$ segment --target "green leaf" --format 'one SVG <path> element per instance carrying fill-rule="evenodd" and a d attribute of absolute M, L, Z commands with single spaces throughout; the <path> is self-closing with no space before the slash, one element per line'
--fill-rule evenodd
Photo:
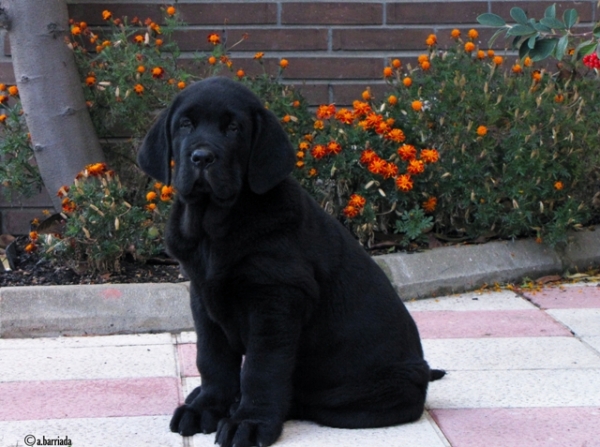
<path fill-rule="evenodd" d="M 547 26 L 546 26 L 541 23 L 535 23 L 533 25 L 537 32 L 549 33 L 553 30 Z"/>
<path fill-rule="evenodd" d="M 533 49 L 535 46 L 537 39 L 538 36 L 533 36 L 528 39 L 528 47 L 529 49 Z"/>
<path fill-rule="evenodd" d="M 569 34 L 566 34 L 559 39 L 555 49 L 555 57 L 558 61 L 562 60 L 564 56 L 569 42 L 568 35 Z"/>
<path fill-rule="evenodd" d="M 536 33 L 535 29 L 529 25 L 518 25 L 520 24 L 511 26 L 507 32 L 507 36 L 522 36 L 529 35 L 535 33 Z"/>
<path fill-rule="evenodd" d="M 518 23 L 522 25 L 527 25 L 528 23 L 527 15 L 523 9 L 518 7 L 515 7 L 511 8 L 510 13 L 511 17 Z"/>
<path fill-rule="evenodd" d="M 598 26 L 594 27 L 593 32 L 594 37 L 599 38 L 600 38 L 600 25 L 596 25 Z"/>
<path fill-rule="evenodd" d="M 478 16 L 477 20 L 480 24 L 485 26 L 502 27 L 506 25 L 505 20 L 501 17 L 495 14 L 489 13 L 485 13 Z"/>
<path fill-rule="evenodd" d="M 549 18 L 554 19 L 556 16 L 556 4 L 553 4 L 546 9 L 544 15 L 545 18 Z"/>
<path fill-rule="evenodd" d="M 500 34 L 507 30 L 503 28 L 499 28 L 490 39 L 488 43 L 488 46 L 491 48 Z"/>
<path fill-rule="evenodd" d="M 579 44 L 575 49 L 572 58 L 573 63 L 578 59 L 579 55 L 584 56 L 593 53 L 597 46 L 597 42 L 593 39 L 586 41 Z"/>
<path fill-rule="evenodd" d="M 569 9 L 564 11 L 563 16 L 563 20 L 565 24 L 567 29 L 570 29 L 577 23 L 578 19 L 578 14 L 576 10 L 574 9 Z"/>
<path fill-rule="evenodd" d="M 529 56 L 531 57 L 533 61 L 540 61 L 546 58 L 552 54 L 558 42 L 558 39 L 553 38 L 551 39 L 542 39 L 538 40 L 534 48 L 529 52 Z"/>
<path fill-rule="evenodd" d="M 563 30 L 565 29 L 565 25 L 561 20 L 554 18 L 544 18 L 540 20 L 541 24 L 548 27 L 552 29 L 556 29 Z"/>
<path fill-rule="evenodd" d="M 519 59 L 523 59 L 528 55 L 531 50 L 531 49 L 528 45 L 522 44 L 519 48 Z M 526 40 L 529 41 L 530 39 Z"/>

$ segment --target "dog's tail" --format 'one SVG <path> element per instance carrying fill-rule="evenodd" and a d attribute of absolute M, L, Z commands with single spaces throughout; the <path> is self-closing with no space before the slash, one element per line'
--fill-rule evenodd
<path fill-rule="evenodd" d="M 445 370 L 435 369 L 431 369 L 430 372 L 430 376 L 429 380 L 430 382 L 438 380 L 444 377 L 446 373 L 446 371 Z"/>

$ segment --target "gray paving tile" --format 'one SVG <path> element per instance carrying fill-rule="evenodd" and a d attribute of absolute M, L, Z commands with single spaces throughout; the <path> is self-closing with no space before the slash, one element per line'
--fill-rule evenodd
<path fill-rule="evenodd" d="M 576 309 L 552 309 L 545 311 L 554 318 L 564 324 L 578 336 L 600 336 L 600 308 L 580 308 Z"/>
<path fill-rule="evenodd" d="M 536 309 L 536 307 L 528 301 L 509 291 L 501 291 L 499 292 L 472 292 L 448 296 L 409 301 L 405 302 L 409 311 L 469 311 L 492 310 L 525 310 Z"/>

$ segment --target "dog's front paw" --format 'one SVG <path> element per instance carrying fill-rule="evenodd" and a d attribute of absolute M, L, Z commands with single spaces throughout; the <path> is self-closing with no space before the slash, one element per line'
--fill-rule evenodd
<path fill-rule="evenodd" d="M 239 420 L 225 418 L 219 422 L 215 442 L 222 447 L 249 447 L 254 446 L 265 447 L 274 443 L 279 438 L 284 425 L 280 422 L 263 421 L 250 419 Z"/>
<path fill-rule="evenodd" d="M 174 413 L 170 423 L 170 428 L 172 432 L 178 433 L 183 436 L 192 436 L 198 433 L 202 433 L 206 434 L 215 432 L 219 421 L 224 416 L 215 411 L 209 410 L 198 411 L 188 404 L 184 404 L 177 408 Z"/>

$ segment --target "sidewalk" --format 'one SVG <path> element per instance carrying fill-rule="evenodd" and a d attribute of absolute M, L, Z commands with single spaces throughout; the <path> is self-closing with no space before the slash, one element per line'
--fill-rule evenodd
<path fill-rule="evenodd" d="M 344 447 L 384 445 L 394 447 L 547 447 L 600 447 L 600 287 L 594 283 L 545 288 L 542 292 L 526 292 L 524 298 L 510 291 L 465 294 L 407 302 L 420 330 L 427 359 L 432 367 L 447 369 L 447 377 L 431 384 L 424 416 L 417 423 L 375 430 L 341 430 L 322 427 L 306 422 L 288 421 L 277 446 Z M 213 446 L 215 435 L 198 435 L 188 440 L 169 432 L 168 425 L 172 411 L 189 391 L 200 383 L 194 362 L 195 351 L 194 334 L 189 332 L 119 335 L 106 336 L 0 339 L 0 447 L 23 446 L 34 440 L 68 439 L 75 447 L 156 446 Z"/>

